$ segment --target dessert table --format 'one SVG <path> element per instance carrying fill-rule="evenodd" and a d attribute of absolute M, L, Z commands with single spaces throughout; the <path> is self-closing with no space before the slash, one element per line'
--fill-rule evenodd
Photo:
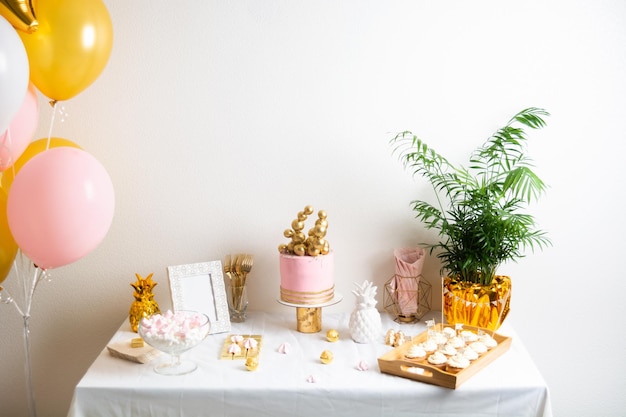
<path fill-rule="evenodd" d="M 185 359 L 194 360 L 198 365 L 197 371 L 181 376 L 163 376 L 154 372 L 153 365 L 160 357 L 149 363 L 141 364 L 113 357 L 105 347 L 76 386 L 68 417 L 129 416 L 175 416 L 186 417 L 219 416 L 291 417 L 298 416 L 481 416 L 524 416 L 551 417 L 552 413 L 548 388 L 524 346 L 510 325 L 504 324 L 498 333 L 513 338 L 510 349 L 455 390 L 379 372 L 377 358 L 393 348 L 384 344 L 383 335 L 379 343 L 357 344 L 350 339 L 348 328 L 349 313 L 324 314 L 322 331 L 318 333 L 301 333 L 297 331 L 294 313 L 269 313 L 252 311 L 244 323 L 232 323 L 231 332 L 209 335 L 199 346 L 183 354 Z M 236 335 L 262 335 L 259 356 L 259 368 L 255 371 L 247 371 L 242 360 L 220 359 L 226 339 Z M 397 324 L 387 313 L 381 313 L 384 332 L 391 328 L 402 331 L 408 336 L 414 336 L 424 331 L 429 314 L 416 324 Z M 137 337 L 126 320 L 112 338 L 111 342 L 129 341 Z M 323 350 L 330 350 L 335 356 L 331 364 L 321 364 L 319 357 Z M 326 341 L 326 330 L 337 329 L 341 339 L 333 343 Z M 281 353 L 279 347 L 287 343 L 291 348 L 288 353 Z M 358 364 L 365 362 L 370 366 L 368 370 L 359 370 Z M 429 315 L 440 321 L 436 312 Z"/>

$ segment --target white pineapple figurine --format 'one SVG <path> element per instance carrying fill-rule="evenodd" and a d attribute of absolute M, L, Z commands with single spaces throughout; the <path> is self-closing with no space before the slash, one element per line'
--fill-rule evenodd
<path fill-rule="evenodd" d="M 356 298 L 356 306 L 350 317 L 349 324 L 349 328 L 352 339 L 358 343 L 364 343 L 375 342 L 379 340 L 382 334 L 382 326 L 380 313 L 375 307 L 377 302 L 375 299 L 377 288 L 370 282 L 366 280 L 360 285 L 355 283 L 357 289 L 352 291 Z"/>

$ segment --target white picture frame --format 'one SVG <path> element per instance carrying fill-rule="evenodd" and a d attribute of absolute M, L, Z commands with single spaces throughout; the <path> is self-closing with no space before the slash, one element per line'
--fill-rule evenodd
<path fill-rule="evenodd" d="M 167 267 L 173 310 L 191 310 L 201 312 L 207 315 L 210 320 L 209 334 L 228 332 L 231 326 L 222 269 L 222 261 L 205 262 L 172 266 Z"/>

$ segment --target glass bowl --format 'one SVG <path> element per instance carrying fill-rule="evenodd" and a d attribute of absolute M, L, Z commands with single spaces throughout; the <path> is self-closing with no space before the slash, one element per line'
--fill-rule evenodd
<path fill-rule="evenodd" d="M 201 312 L 180 310 L 175 312 L 168 311 L 163 314 L 155 314 L 140 321 L 138 328 L 138 333 L 147 344 L 169 355 L 168 361 L 157 364 L 154 368 L 155 372 L 164 375 L 182 375 L 192 372 L 197 369 L 197 364 L 191 360 L 181 361 L 181 354 L 193 348 L 205 339 L 209 332 L 210 324 L 209 317 Z"/>

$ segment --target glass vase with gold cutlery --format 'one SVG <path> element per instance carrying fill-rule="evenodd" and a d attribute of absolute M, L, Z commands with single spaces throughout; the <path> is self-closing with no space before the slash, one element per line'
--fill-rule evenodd
<path fill-rule="evenodd" d="M 253 255 L 249 254 L 236 254 L 234 255 L 227 255 L 224 261 L 223 267 L 226 278 L 226 292 L 230 318 L 231 322 L 244 322 L 246 318 L 246 311 L 248 307 L 248 298 L 246 282 L 248 273 L 251 271 L 253 264 Z"/>

